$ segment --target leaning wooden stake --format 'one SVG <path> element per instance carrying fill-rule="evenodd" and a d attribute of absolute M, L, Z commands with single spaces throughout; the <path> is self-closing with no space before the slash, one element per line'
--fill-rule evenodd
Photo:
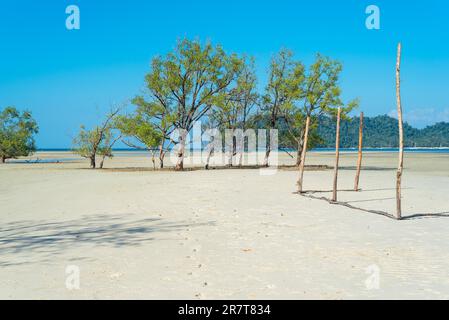
<path fill-rule="evenodd" d="M 396 219 L 400 220 L 402 216 L 401 203 L 401 180 L 403 169 L 403 156 L 404 152 L 403 139 L 403 130 L 402 111 L 400 89 L 400 74 L 401 52 L 401 43 L 398 44 L 397 52 L 396 75 L 396 88 L 397 108 L 398 116 L 399 138 L 399 160 L 397 172 L 396 191 Z"/>
<path fill-rule="evenodd" d="M 307 116 L 306 121 L 306 123 L 304 135 L 304 139 L 303 146 L 301 154 L 301 162 L 299 168 L 299 178 L 297 183 L 298 187 L 298 192 L 301 193 L 303 192 L 303 178 L 304 170 L 306 155 L 308 140 L 309 129 L 310 123 L 310 116 Z"/>
<path fill-rule="evenodd" d="M 338 111 L 337 117 L 336 134 L 336 156 L 334 172 L 333 191 L 332 201 L 335 202 L 337 201 L 337 184 L 338 176 L 339 158 L 339 154 L 340 134 L 340 123 L 341 113 L 341 109 L 339 106 Z"/>
<path fill-rule="evenodd" d="M 354 191 L 358 191 L 359 189 L 359 183 L 360 175 L 362 160 L 363 139 L 363 127 L 364 115 L 362 111 L 360 115 L 359 135 L 358 155 L 357 166 L 354 187 Z"/>

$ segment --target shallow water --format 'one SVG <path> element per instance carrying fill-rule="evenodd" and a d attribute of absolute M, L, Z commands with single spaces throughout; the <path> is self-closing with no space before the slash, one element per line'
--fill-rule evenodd
<path fill-rule="evenodd" d="M 9 163 L 24 164 L 47 163 L 59 163 L 75 161 L 80 160 L 79 158 L 49 158 L 41 159 L 37 158 L 39 159 L 18 159 L 8 160 Z"/>

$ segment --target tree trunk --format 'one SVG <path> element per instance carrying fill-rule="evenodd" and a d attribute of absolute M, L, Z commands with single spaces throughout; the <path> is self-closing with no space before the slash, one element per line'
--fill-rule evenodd
<path fill-rule="evenodd" d="M 400 74 L 401 52 L 401 43 L 399 43 L 397 50 L 396 75 L 396 89 L 397 107 L 398 117 L 399 139 L 399 157 L 397 173 L 396 190 L 396 219 L 400 220 L 402 218 L 401 197 L 401 181 L 403 169 L 404 146 L 403 145 L 403 129 L 402 110 L 400 88 Z"/>
<path fill-rule="evenodd" d="M 270 127 L 268 141 L 266 148 L 265 158 L 264 159 L 263 166 L 265 167 L 269 167 L 269 158 L 271 151 L 271 129 L 274 129 L 276 125 L 276 117 L 278 117 L 274 114 L 272 114 L 271 124 Z"/>
<path fill-rule="evenodd" d="M 155 153 L 156 152 L 152 151 L 152 156 L 151 160 L 153 164 L 153 170 L 156 170 L 156 166 Z"/>
<path fill-rule="evenodd" d="M 301 147 L 299 144 L 298 142 L 297 152 L 296 161 L 296 166 L 299 167 L 301 163 L 302 145 Z"/>
<path fill-rule="evenodd" d="M 364 115 L 362 111 L 360 115 L 359 135 L 358 155 L 357 166 L 354 187 L 354 191 L 358 191 L 359 189 L 359 182 L 361 167 L 362 163 L 362 159 L 363 139 L 363 127 Z"/>
<path fill-rule="evenodd" d="M 271 150 L 270 144 L 269 146 L 268 144 L 267 149 L 265 155 L 264 161 L 263 164 L 264 167 L 268 167 L 269 165 L 269 157 Z"/>
<path fill-rule="evenodd" d="M 95 156 L 91 156 L 90 159 L 90 167 L 93 169 L 97 168 L 96 167 L 96 161 Z"/>
<path fill-rule="evenodd" d="M 178 154 L 178 158 L 175 168 L 176 171 L 182 171 L 184 168 L 184 153 L 179 152 Z"/>
<path fill-rule="evenodd" d="M 298 187 L 298 192 L 301 193 L 303 192 L 303 180 L 304 168 L 306 156 L 307 147 L 309 130 L 310 120 L 310 116 L 307 116 L 306 121 L 306 123 L 304 135 L 304 141 L 301 156 L 301 162 L 299 168 L 299 178 L 297 183 Z"/>
<path fill-rule="evenodd" d="M 186 138 L 186 134 L 183 133 L 180 137 L 179 144 L 178 159 L 175 168 L 176 171 L 182 171 L 184 168 L 184 160 L 185 150 Z"/>
<path fill-rule="evenodd" d="M 232 167 L 233 163 L 232 164 L 233 156 L 233 152 L 231 149 L 228 153 L 227 166 L 228 167 Z"/>
<path fill-rule="evenodd" d="M 232 167 L 233 165 L 233 158 L 236 153 L 236 138 L 234 135 L 234 130 L 233 128 L 232 142 L 230 146 L 229 145 L 228 156 L 228 161 L 227 165 L 228 167 Z"/>
<path fill-rule="evenodd" d="M 299 167 L 301 163 L 301 158 L 302 152 L 304 145 L 304 143 L 305 127 L 304 130 L 300 131 L 300 136 L 296 139 L 295 140 L 297 144 L 297 149 L 296 162 L 296 166 Z"/>
<path fill-rule="evenodd" d="M 264 167 L 268 167 L 269 165 L 269 158 L 271 151 L 271 129 L 274 129 L 276 125 L 277 119 L 277 112 L 275 111 L 277 107 L 273 110 L 271 117 L 269 135 L 268 142 L 264 160 L 263 165 Z"/>
<path fill-rule="evenodd" d="M 338 110 L 337 118 L 336 131 L 336 147 L 335 145 L 336 152 L 335 157 L 336 157 L 334 170 L 333 191 L 332 201 L 335 202 L 337 201 L 337 197 L 338 179 L 339 159 L 339 154 L 340 134 L 340 125 L 341 111 L 341 107 L 339 107 Z"/>
<path fill-rule="evenodd" d="M 6 162 L 6 158 L 4 157 L 0 157 L 0 161 L 1 163 L 5 163 Z"/>
<path fill-rule="evenodd" d="M 164 167 L 164 161 L 165 153 L 163 153 L 159 158 L 160 163 L 159 165 L 160 169 L 163 169 Z"/>
<path fill-rule="evenodd" d="M 209 151 L 208 155 L 207 156 L 205 168 L 207 171 L 209 168 L 210 159 L 213 153 L 214 149 L 213 146 Z"/>
<path fill-rule="evenodd" d="M 298 166 L 299 167 L 301 163 L 301 159 L 302 151 L 304 147 L 304 131 L 303 131 L 301 136 L 299 140 L 297 140 L 297 149 L 296 166 Z"/>
<path fill-rule="evenodd" d="M 105 160 L 105 156 L 103 156 L 99 166 L 100 169 L 103 169 L 104 162 Z"/>
<path fill-rule="evenodd" d="M 159 157 L 160 165 L 160 169 L 163 169 L 164 167 L 164 161 L 165 153 L 163 149 L 163 145 L 161 144 L 159 147 Z"/>

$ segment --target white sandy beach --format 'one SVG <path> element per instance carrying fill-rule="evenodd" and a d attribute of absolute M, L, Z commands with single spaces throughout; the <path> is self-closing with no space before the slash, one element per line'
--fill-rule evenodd
<path fill-rule="evenodd" d="M 298 172 L 281 168 L 275 175 L 261 175 L 259 169 L 220 170 L 175 172 L 171 171 L 158 172 L 127 169 L 137 167 L 152 167 L 150 158 L 124 155 L 106 161 L 105 170 L 89 170 L 86 159 L 65 163 L 0 164 L 0 299 L 73 299 L 77 298 L 112 299 L 126 298 L 149 299 L 361 299 L 399 298 L 449 299 L 449 216 L 418 216 L 401 221 L 304 197 L 294 193 Z M 404 216 L 429 213 L 449 214 L 449 154 L 408 154 L 405 159 L 403 202 Z M 395 153 L 366 153 L 360 184 L 362 192 L 340 192 L 339 199 L 360 208 L 393 211 L 395 207 L 395 170 L 397 162 Z M 332 185 L 333 170 L 305 171 L 305 189 L 329 190 Z M 355 154 L 342 154 L 339 181 L 339 189 L 352 189 L 354 178 Z M 80 269 L 80 289 L 66 289 L 66 267 L 74 265 Z M 306 164 L 333 164 L 333 154 L 310 153 Z M 77 158 L 69 153 L 39 153 L 32 158 Z M 365 282 L 378 267 L 379 273 L 379 288 L 367 287 Z M 281 163 L 293 161 L 283 154 Z M 320 193 L 316 196 L 330 196 L 330 193 Z"/>

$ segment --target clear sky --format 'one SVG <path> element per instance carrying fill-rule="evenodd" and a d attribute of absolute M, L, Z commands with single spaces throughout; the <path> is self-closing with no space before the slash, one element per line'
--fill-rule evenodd
<path fill-rule="evenodd" d="M 403 41 L 402 85 L 405 117 L 410 124 L 420 127 L 439 121 L 449 121 L 449 3 L 445 0 L 408 1 L 352 0 L 329 1 L 271 0 L 230 0 L 226 1 L 196 0 L 157 1 L 147 0 L 109 1 L 89 0 L 16 0 L 0 2 L 0 108 L 11 105 L 32 111 L 40 126 L 37 142 L 39 148 L 70 147 L 71 140 L 81 124 L 93 125 L 109 107 L 109 103 L 121 103 L 141 91 L 144 84 L 143 79 L 153 55 L 166 53 L 174 47 L 177 39 L 185 36 L 220 43 L 229 52 L 244 53 L 255 57 L 262 88 L 265 83 L 269 58 L 283 46 L 294 51 L 297 58 L 309 65 L 317 51 L 341 61 L 344 66 L 341 82 L 344 99 L 359 97 L 361 102 L 360 110 L 368 115 L 389 114 L 395 107 L 394 71 L 397 41 Z M 380 8 L 380 30 L 368 30 L 365 26 L 365 8 L 372 3 Z M 72 4 L 80 6 L 81 30 L 67 30 L 65 8 Z"/>

